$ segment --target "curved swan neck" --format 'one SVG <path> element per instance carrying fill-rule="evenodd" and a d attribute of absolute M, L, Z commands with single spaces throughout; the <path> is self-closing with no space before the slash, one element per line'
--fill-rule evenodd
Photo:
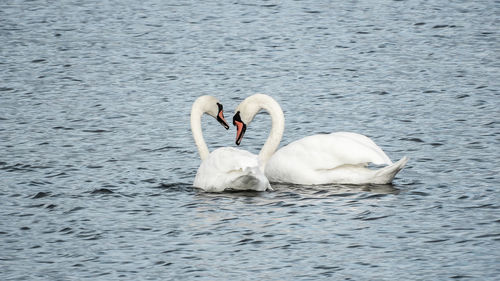
<path fill-rule="evenodd" d="M 285 120 L 283 112 L 279 104 L 272 98 L 263 94 L 260 98 L 259 106 L 270 114 L 272 120 L 272 124 L 270 133 L 259 154 L 259 158 L 263 167 L 264 168 L 269 159 L 270 159 L 279 146 L 279 144 L 282 138 L 285 126 Z"/>
<path fill-rule="evenodd" d="M 191 114 L 191 121 L 190 119 L 192 133 L 195 143 L 198 149 L 199 154 L 202 161 L 209 157 L 210 153 L 204 139 L 201 126 L 201 118 L 204 113 L 202 101 L 203 100 L 197 99 L 192 107 Z"/>

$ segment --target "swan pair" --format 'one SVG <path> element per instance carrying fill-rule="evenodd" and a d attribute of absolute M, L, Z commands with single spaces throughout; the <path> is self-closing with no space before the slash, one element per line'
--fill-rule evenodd
<path fill-rule="evenodd" d="M 393 178 L 404 166 L 409 159 L 405 157 L 395 163 L 369 138 L 359 134 L 347 132 L 341 132 L 309 136 L 293 142 L 276 151 L 283 135 L 285 118 L 280 105 L 270 96 L 262 94 L 256 94 L 247 98 L 239 104 L 233 117 L 233 125 L 237 127 L 236 144 L 240 146 L 248 125 L 262 108 L 270 114 L 272 120 L 271 131 L 258 156 L 246 151 L 228 147 L 219 148 L 210 153 L 203 139 L 201 127 L 201 116 L 206 113 L 217 119 L 225 128 L 229 128 L 223 116 L 223 107 L 216 98 L 209 96 L 203 96 L 197 99 L 193 105 L 191 115 L 191 126 L 194 138 L 202 161 L 194 181 L 194 186 L 212 192 L 220 192 L 226 190 L 252 190 L 263 191 L 271 188 L 270 182 L 279 182 L 309 185 L 334 183 L 351 184 L 386 184 L 392 182 Z M 377 170 L 373 170 L 366 167 L 370 163 L 387 166 Z"/>

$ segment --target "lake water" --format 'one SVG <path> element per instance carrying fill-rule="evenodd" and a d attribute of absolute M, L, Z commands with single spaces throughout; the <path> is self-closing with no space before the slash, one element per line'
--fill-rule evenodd
<path fill-rule="evenodd" d="M 500 274 L 500 152 L 500 86 L 499 1 L 152 1 L 9 1 L 0 2 L 0 280 L 472 280 L 496 280 Z M 316 186 L 274 185 L 274 192 L 206 193 L 191 186 L 200 162 L 189 128 L 190 105 L 199 95 L 210 94 L 221 99 L 229 122 L 239 101 L 256 92 L 271 94 L 281 105 L 286 115 L 286 129 L 282 144 L 316 133 L 339 131 L 359 132 L 372 138 L 395 161 L 407 155 L 411 160 L 390 186 Z M 242 148 L 257 153 L 267 137 L 271 118 L 260 113 L 248 128 Z M 225 131 L 213 118 L 203 117 L 204 134 L 209 147 L 234 146 L 235 128 Z"/>

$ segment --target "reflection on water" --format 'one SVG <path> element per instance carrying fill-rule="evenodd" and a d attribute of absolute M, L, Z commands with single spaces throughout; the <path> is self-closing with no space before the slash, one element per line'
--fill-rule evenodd
<path fill-rule="evenodd" d="M 326 196 L 335 196 L 335 194 L 358 193 L 366 192 L 370 193 L 381 194 L 399 194 L 399 189 L 392 184 L 379 184 L 357 185 L 334 184 L 316 185 L 307 186 L 284 184 L 273 184 L 273 186 L 281 191 L 298 192 L 296 193 L 311 195 L 317 195 L 321 196 L 323 194 Z"/>
<path fill-rule="evenodd" d="M 389 1 L 382 3 L 366 1 L 322 3 L 318 1 L 274 2 L 178 2 L 150 0 L 138 2 L 79 2 L 13 1 L 0 3 L 0 280 L 424 280 L 466 279 L 495 280 L 500 273 L 498 243 L 499 173 L 498 148 L 500 144 L 498 54 L 497 4 L 490 1 L 469 1 L 442 3 L 415 1 Z M 281 104 L 287 121 L 282 145 L 311 134 L 350 131 L 370 136 L 394 161 L 407 154 L 411 160 L 391 185 L 328 185 L 308 186 L 275 184 L 272 192 L 205 193 L 191 186 L 200 162 L 189 129 L 189 114 L 192 102 L 200 95 L 211 94 L 222 100 L 227 117 L 246 96 L 258 92 L 270 94 Z M 257 153 L 269 133 L 270 117 L 259 113 L 247 130 L 244 149 Z M 204 135 L 210 148 L 234 145 L 234 130 L 225 131 L 211 118 L 203 118 Z"/>

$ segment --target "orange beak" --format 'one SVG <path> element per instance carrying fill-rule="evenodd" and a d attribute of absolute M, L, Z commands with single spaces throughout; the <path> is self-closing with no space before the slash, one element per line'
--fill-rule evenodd
<path fill-rule="evenodd" d="M 237 127 L 236 144 L 239 145 L 240 145 L 242 139 L 246 130 L 246 126 L 243 122 L 237 121 L 233 121 L 234 125 Z"/>
<path fill-rule="evenodd" d="M 228 124 L 224 117 L 222 106 L 223 105 L 218 104 L 219 106 L 219 111 L 217 115 L 217 120 L 226 130 L 229 129 L 229 125 Z"/>

